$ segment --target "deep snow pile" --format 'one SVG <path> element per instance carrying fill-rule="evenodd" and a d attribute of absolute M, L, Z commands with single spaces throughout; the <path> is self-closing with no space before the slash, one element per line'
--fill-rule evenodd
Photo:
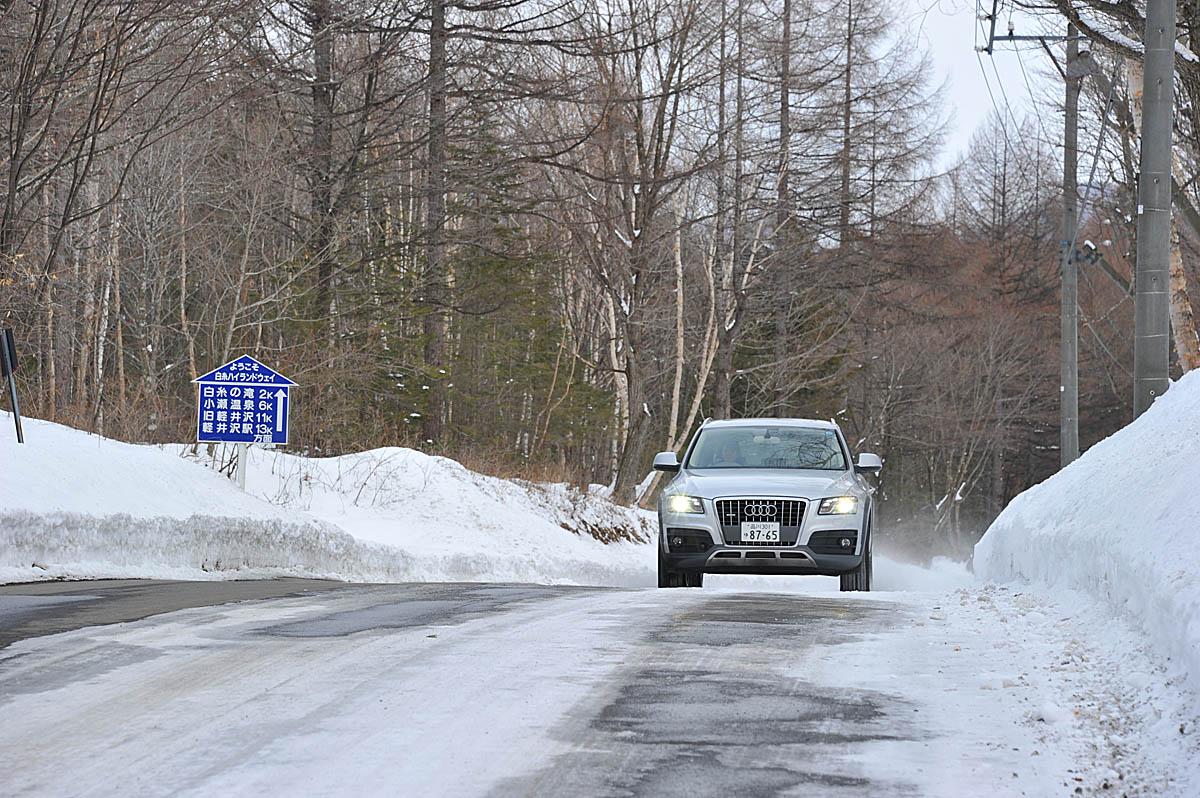
<path fill-rule="evenodd" d="M 0 437 L 0 581 L 63 577 L 117 577 L 218 578 L 236 575 L 264 576 L 277 574 L 338 575 L 351 563 L 355 573 L 383 578 L 404 573 L 407 562 L 401 553 L 358 541 L 337 528 L 304 514 L 290 513 L 239 491 L 225 478 L 156 447 L 131 445 L 91 435 L 61 425 L 30 419 L 25 421 L 27 445 L 18 445 L 7 435 Z M 11 423 L 8 414 L 0 414 L 0 424 Z"/>
<path fill-rule="evenodd" d="M 563 486 L 538 486 L 482 477 L 451 461 L 397 448 L 320 461 L 255 450 L 246 492 L 187 453 L 188 448 L 133 445 L 91 435 L 61 425 L 31 419 L 26 421 L 27 444 L 21 447 L 5 434 L 0 442 L 0 582 L 59 577 L 231 578 L 290 574 L 370 581 L 480 580 L 627 585 L 652 583 L 653 549 L 633 542 L 603 543 L 595 537 L 648 540 L 649 516 Z"/>
<path fill-rule="evenodd" d="M 586 492 L 564 485 L 506 480 L 475 473 L 455 461 L 409 449 L 392 447 L 330 458 L 310 458 L 279 452 L 252 450 L 246 490 L 285 510 L 307 514 L 351 532 L 356 539 L 397 548 L 412 559 L 412 579 L 432 581 L 462 580 L 621 585 L 647 585 L 653 583 L 654 551 L 647 546 L 655 526 L 651 514 L 614 505 L 596 491 Z M 191 447 L 174 447 L 186 455 Z"/>
<path fill-rule="evenodd" d="M 1051 478 L 1019 495 L 999 516 L 975 548 L 976 574 L 995 581 L 1022 579 L 1043 586 L 1081 591 L 1147 632 L 1156 649 L 1184 671 L 1193 688 L 1200 692 L 1200 373 L 1191 373 L 1176 383 L 1146 413 L 1129 426 L 1091 448 L 1079 460 Z"/>

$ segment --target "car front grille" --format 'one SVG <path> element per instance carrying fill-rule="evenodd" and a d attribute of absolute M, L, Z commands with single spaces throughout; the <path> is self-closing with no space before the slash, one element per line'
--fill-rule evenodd
<path fill-rule="evenodd" d="M 805 512 L 806 502 L 799 500 L 767 499 L 728 499 L 716 501 L 716 509 L 724 540 L 728 545 L 749 546 L 794 546 L 797 541 Z M 779 522 L 780 526 L 780 543 L 741 541 L 741 524 L 747 521 Z"/>
<path fill-rule="evenodd" d="M 734 499 L 716 501 L 717 513 L 722 526 L 738 527 L 744 521 L 771 521 L 780 523 L 781 528 L 796 527 L 800 526 L 805 508 L 805 502 L 797 500 L 757 499 Z"/>

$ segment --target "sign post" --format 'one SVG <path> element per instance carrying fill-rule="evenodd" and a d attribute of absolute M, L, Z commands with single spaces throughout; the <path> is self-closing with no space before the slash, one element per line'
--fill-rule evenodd
<path fill-rule="evenodd" d="M 13 330 L 5 327 L 0 333 L 0 375 L 6 378 L 17 438 L 18 443 L 24 444 L 24 439 L 14 373 L 17 366 L 17 360 Z"/>
<path fill-rule="evenodd" d="M 236 479 L 238 486 L 241 490 L 245 491 L 246 487 L 246 478 L 248 467 L 248 456 L 249 444 L 242 443 L 238 445 L 238 452 L 236 466 Z"/>
<path fill-rule="evenodd" d="M 288 439 L 288 418 L 290 406 L 290 389 L 297 384 L 247 354 L 197 378 L 197 441 L 202 442 L 238 443 L 237 471 L 236 476 L 239 487 L 245 490 L 248 449 L 251 444 L 287 445 Z"/>

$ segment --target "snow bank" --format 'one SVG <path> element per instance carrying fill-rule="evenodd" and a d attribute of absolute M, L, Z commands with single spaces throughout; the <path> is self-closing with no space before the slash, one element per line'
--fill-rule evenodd
<path fill-rule="evenodd" d="M 289 574 L 319 577 L 353 576 L 378 580 L 399 578 L 411 572 L 411 562 L 403 553 L 358 541 L 337 527 L 307 515 L 287 511 L 237 489 L 227 478 L 156 447 L 134 445 L 90 435 L 58 424 L 28 418 L 25 422 L 27 444 L 19 445 L 7 434 L 0 437 L 0 581 L 91 577 L 224 578 Z M 0 414 L 0 426 L 11 423 L 9 414 Z"/>
<path fill-rule="evenodd" d="M 183 446 L 159 447 L 121 443 L 32 418 L 26 422 L 27 444 L 20 447 L 8 435 L 0 437 L 0 581 L 69 577 L 233 578 L 296 575 L 366 581 L 505 581 L 633 586 L 654 584 L 654 551 L 648 545 L 651 517 L 566 486 L 514 482 L 477 475 L 453 461 L 403 449 L 388 449 L 322 460 L 254 450 L 246 493 L 208 466 L 208 458 Z"/>
<path fill-rule="evenodd" d="M 315 521 L 297 522 L 273 518 L 241 518 L 208 515 L 143 517 L 124 513 L 97 515 L 66 512 L 33 512 L 8 509 L 0 514 L 0 582 L 48 578 L 129 578 L 208 579 L 292 576 L 370 581 L 411 581 L 415 576 L 414 563 L 404 552 L 359 541 L 330 525 Z"/>
<path fill-rule="evenodd" d="M 287 515 L 269 504 L 236 489 L 227 478 L 151 446 L 129 444 L 89 434 L 60 424 L 24 418 L 26 444 L 18 445 L 13 438 L 11 414 L 0 411 L 0 511 L 58 512 L 100 516 L 129 512 L 144 518 L 184 518 L 194 515 L 220 515 L 239 518 L 286 519 Z"/>
<path fill-rule="evenodd" d="M 393 447 L 330 458 L 309 458 L 280 452 L 252 450 L 246 490 L 288 512 L 310 516 L 350 532 L 356 539 L 403 551 L 412 561 L 411 579 L 423 581 L 500 581 L 635 586 L 656 584 L 654 551 L 649 545 L 656 522 L 648 512 L 621 507 L 600 496 L 560 484 L 544 484 L 495 478 L 471 471 L 455 461 L 404 448 Z M 174 447 L 185 455 L 189 448 Z"/>
<path fill-rule="evenodd" d="M 975 573 L 992 581 L 1025 580 L 1044 586 L 1082 591 L 1145 630 L 1156 648 L 1185 673 L 1193 688 L 1200 691 L 1200 373 L 1193 372 L 1177 382 L 1139 420 L 1093 447 L 1063 471 L 1018 496 L 996 519 L 975 549 Z"/>

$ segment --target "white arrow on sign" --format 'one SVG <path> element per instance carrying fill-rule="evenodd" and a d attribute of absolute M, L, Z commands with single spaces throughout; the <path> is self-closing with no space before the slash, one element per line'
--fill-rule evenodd
<path fill-rule="evenodd" d="M 287 393 L 281 387 L 275 395 L 277 399 L 276 414 L 276 421 L 275 432 L 282 432 L 283 428 L 284 412 L 284 404 Z"/>

